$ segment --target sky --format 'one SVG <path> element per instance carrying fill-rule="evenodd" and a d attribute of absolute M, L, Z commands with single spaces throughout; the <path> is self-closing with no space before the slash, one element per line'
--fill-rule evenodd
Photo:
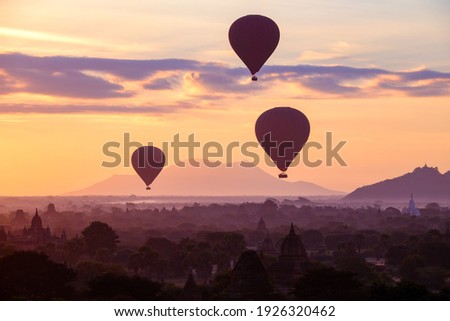
<path fill-rule="evenodd" d="M 288 170 L 289 179 L 313 182 L 332 190 L 351 191 L 358 187 L 403 174 L 425 164 L 439 167 L 442 173 L 450 170 L 450 55 L 450 2 L 443 0 L 321 1 L 236 1 L 181 0 L 151 1 L 82 0 L 69 2 L 53 0 L 0 0 L 0 195 L 56 195 L 80 189 L 116 174 L 134 174 L 130 167 L 105 168 L 101 163 L 108 160 L 102 151 L 105 143 L 113 142 L 123 143 L 125 132 L 134 140 L 144 144 L 149 141 L 158 146 L 171 141 L 176 134 L 185 141 L 191 133 L 203 145 L 213 140 L 222 144 L 255 141 L 254 124 L 261 112 L 276 106 L 289 106 L 301 110 L 311 122 L 311 141 L 325 145 L 327 132 L 332 132 L 334 145 L 346 141 L 340 152 L 347 166 L 336 163 L 311 168 L 303 165 Z M 280 28 L 280 44 L 258 75 L 259 82 L 251 82 L 249 73 L 228 44 L 228 30 L 233 21 L 246 14 L 263 14 L 274 20 Z M 261 168 L 275 176 L 279 172 L 275 169 L 261 163 Z M 310 153 L 315 158 L 325 158 L 324 149 Z M 233 155 L 234 161 L 247 160 L 237 151 Z"/>

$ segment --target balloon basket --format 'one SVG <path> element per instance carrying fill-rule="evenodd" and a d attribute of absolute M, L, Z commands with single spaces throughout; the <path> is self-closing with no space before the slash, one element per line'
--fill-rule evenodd
<path fill-rule="evenodd" d="M 284 179 L 282 178 L 287 178 L 288 177 L 286 173 L 280 173 L 279 176 L 279 178 Z"/>
<path fill-rule="evenodd" d="M 152 189 L 148 186 L 147 185 L 146 190 L 150 190 Z"/>
<path fill-rule="evenodd" d="M 250 79 L 253 81 L 257 81 L 259 79 L 255 76 L 254 76 Z"/>

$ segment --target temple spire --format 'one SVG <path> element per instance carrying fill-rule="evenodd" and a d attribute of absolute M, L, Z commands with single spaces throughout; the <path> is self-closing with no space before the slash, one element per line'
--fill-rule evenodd
<path fill-rule="evenodd" d="M 291 221 L 291 225 L 289 234 L 292 235 L 296 235 L 293 223 Z"/>

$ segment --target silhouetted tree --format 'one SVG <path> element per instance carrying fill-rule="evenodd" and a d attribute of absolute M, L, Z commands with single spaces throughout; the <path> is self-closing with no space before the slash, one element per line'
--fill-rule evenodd
<path fill-rule="evenodd" d="M 130 255 L 128 259 L 128 262 L 127 267 L 132 270 L 133 270 L 135 274 L 137 274 L 140 268 L 141 264 L 141 257 L 139 253 L 135 253 L 131 255 Z"/>
<path fill-rule="evenodd" d="M 96 253 L 98 249 L 102 248 L 106 248 L 111 250 L 115 250 L 119 241 L 119 237 L 115 231 L 107 224 L 99 221 L 94 221 L 87 227 L 81 232 L 83 236 L 86 246 L 88 252 L 92 257 Z"/>
<path fill-rule="evenodd" d="M 106 262 L 111 262 L 113 258 L 113 254 L 111 249 L 107 248 L 98 248 L 95 254 L 95 259 L 98 261 L 108 263 Z"/>
<path fill-rule="evenodd" d="M 85 251 L 85 243 L 83 238 L 77 236 L 77 237 L 74 238 L 65 242 L 64 246 L 63 248 L 65 252 L 66 262 L 70 264 L 71 265 L 75 265 L 79 260 L 84 253 Z"/>
<path fill-rule="evenodd" d="M 226 272 L 216 274 L 213 280 L 211 281 L 210 286 L 210 290 L 208 294 L 210 299 L 215 300 L 223 300 L 225 297 L 224 291 L 227 289 L 230 284 L 231 278 L 231 270 Z"/>
<path fill-rule="evenodd" d="M 336 259 L 336 270 L 346 271 L 354 273 L 358 280 L 364 283 L 372 281 L 376 278 L 376 274 L 365 260 L 365 259 L 357 255 L 341 256 Z"/>
<path fill-rule="evenodd" d="M 327 248 L 328 249 L 333 250 L 338 249 L 339 246 L 344 244 L 348 244 L 352 239 L 352 235 L 350 234 L 330 234 L 325 237 L 325 244 Z"/>
<path fill-rule="evenodd" d="M 343 271 L 338 271 L 330 267 L 319 267 L 319 268 L 308 271 L 298 281 L 295 286 L 293 293 L 297 299 L 302 300 L 360 300 L 364 299 L 364 290 L 361 283 L 356 278 L 354 273 Z"/>
<path fill-rule="evenodd" d="M 303 242 L 306 247 L 311 247 L 323 245 L 324 239 L 323 235 L 322 234 L 319 230 L 314 229 L 310 229 L 305 231 L 301 234 Z"/>
<path fill-rule="evenodd" d="M 441 267 L 431 266 L 420 268 L 416 268 L 417 283 L 425 286 L 431 290 L 446 290 L 450 291 L 450 283 L 446 282 L 450 277 L 450 270 Z"/>
<path fill-rule="evenodd" d="M 14 246 L 4 243 L 0 243 L 0 258 L 6 256 L 13 254 L 16 250 Z"/>
<path fill-rule="evenodd" d="M 428 265 L 436 266 L 440 266 L 447 269 L 450 269 L 450 245 L 444 242 L 434 241 L 426 242 L 422 243 L 419 247 L 419 253 L 424 257 L 427 264 Z"/>
<path fill-rule="evenodd" d="M 0 259 L 0 299 L 5 300 L 41 300 L 64 299 L 70 299 L 73 294 L 73 290 L 68 284 L 75 279 L 75 272 L 62 264 L 56 263 L 50 260 L 45 254 L 28 251 L 20 251 Z"/>
<path fill-rule="evenodd" d="M 268 199 L 261 205 L 259 214 L 263 216 L 267 215 L 271 215 L 279 213 L 278 212 L 278 205 L 276 200 L 272 199 Z"/>
<path fill-rule="evenodd" d="M 390 265 L 394 265 L 398 266 L 402 264 L 403 260 L 412 252 L 411 248 L 405 245 L 391 245 L 387 250 L 385 256 L 386 262 Z"/>
<path fill-rule="evenodd" d="M 400 282 L 394 286 L 390 286 L 385 284 L 380 283 L 376 283 L 371 286 L 370 291 L 370 300 L 389 301 L 409 301 L 426 300 L 430 299 L 430 294 L 426 287 L 410 282 Z"/>
<path fill-rule="evenodd" d="M 53 243 L 47 243 L 36 247 L 34 250 L 36 252 L 42 253 L 44 254 L 53 260 L 56 261 L 55 259 L 55 255 L 57 250 L 57 246 Z M 60 261 L 59 263 L 61 263 Z"/>
<path fill-rule="evenodd" d="M 212 249 L 212 259 L 215 264 L 217 264 L 220 271 L 230 269 L 230 262 L 237 259 L 241 252 L 245 250 L 246 246 L 245 239 L 243 235 L 238 233 L 232 232 L 205 232 L 201 234 L 202 238 L 206 240 Z"/>
<path fill-rule="evenodd" d="M 425 267 L 425 260 L 422 256 L 415 254 L 406 257 L 403 261 L 400 268 L 400 274 L 404 280 L 415 280 L 417 277 L 417 269 L 424 267 Z"/>
<path fill-rule="evenodd" d="M 153 282 L 148 279 L 135 276 L 131 277 L 124 275 L 119 275 L 111 273 L 107 273 L 92 280 L 89 283 L 90 290 L 88 294 L 92 298 L 98 300 L 154 300 L 158 298 L 157 296 L 160 290 L 161 286 L 159 283 Z"/>
<path fill-rule="evenodd" d="M 147 247 L 141 247 L 138 252 L 139 256 L 139 267 L 144 271 L 144 275 L 149 278 L 152 278 L 152 276 L 155 271 L 158 264 L 158 262 L 159 254 Z"/>
<path fill-rule="evenodd" d="M 77 281 L 78 285 L 81 287 L 85 286 L 89 281 L 95 278 L 108 273 L 119 274 L 126 274 L 122 266 L 115 264 L 109 264 L 101 263 L 97 261 L 81 261 L 76 265 Z"/>
<path fill-rule="evenodd" d="M 171 241 L 166 238 L 160 237 L 150 237 L 145 244 L 145 246 L 156 252 L 160 257 L 164 257 L 168 258 L 178 254 L 178 248 L 177 244 Z"/>
<path fill-rule="evenodd" d="M 361 250 L 364 242 L 364 238 L 365 238 L 363 233 L 357 233 L 354 237 L 354 241 L 358 254 L 361 254 Z"/>
<path fill-rule="evenodd" d="M 384 257 L 388 248 L 391 244 L 391 240 L 390 235 L 386 234 L 382 234 L 379 239 L 379 245 L 381 248 L 381 250 Z"/>
<path fill-rule="evenodd" d="M 212 259 L 212 252 L 209 244 L 205 242 L 199 242 L 193 239 L 185 238 L 180 241 L 179 245 L 180 247 L 180 253 L 183 265 L 185 269 L 192 268 L 196 269 L 197 274 L 202 277 L 206 280 L 209 276 L 211 272 L 212 268 L 211 257 Z"/>

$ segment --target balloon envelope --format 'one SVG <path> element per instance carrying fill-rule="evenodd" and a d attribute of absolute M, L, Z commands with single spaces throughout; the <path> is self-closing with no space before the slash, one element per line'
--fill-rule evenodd
<path fill-rule="evenodd" d="M 163 152 L 159 148 L 152 146 L 143 146 L 134 151 L 131 158 L 131 162 L 134 169 L 147 186 L 147 188 L 151 184 L 161 171 L 165 164 L 165 156 Z"/>
<path fill-rule="evenodd" d="M 306 116 L 298 110 L 290 107 L 276 107 L 266 111 L 260 115 L 256 122 L 255 129 L 256 136 L 259 142 L 266 152 L 276 165 L 282 172 L 286 171 L 289 166 L 308 139 L 310 132 L 310 125 Z M 285 175 L 280 175 L 280 177 L 285 177 Z"/>
<path fill-rule="evenodd" d="M 258 72 L 277 47 L 280 36 L 280 32 L 278 27 L 274 21 L 267 17 L 259 15 L 247 15 L 236 20 L 231 26 L 229 30 L 229 41 L 233 49 L 239 57 L 249 69 L 252 75 Z"/>

